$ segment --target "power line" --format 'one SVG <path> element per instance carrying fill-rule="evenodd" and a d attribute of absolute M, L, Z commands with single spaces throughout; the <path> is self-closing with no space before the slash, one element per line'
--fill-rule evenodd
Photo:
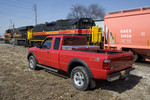
<path fill-rule="evenodd" d="M 28 3 L 23 1 L 23 2 L 20 0 L 15 1 L 17 0 L 6 0 L 6 1 L 17 4 L 26 6 L 31 7 L 34 5 L 32 3 Z"/>
<path fill-rule="evenodd" d="M 13 13 L 14 11 L 16 12 L 17 10 L 23 9 L 23 10 L 27 10 L 27 11 L 22 11 L 22 12 L 26 12 L 26 13 L 30 14 L 31 12 L 29 12 L 29 11 L 36 10 L 32 8 L 33 9 L 25 7 L 22 6 L 22 7 L 21 6 L 18 6 L 16 4 L 12 4 L 8 2 L 6 3 L 6 2 L 1 2 L 6 5 L 1 5 L 5 7 L 7 6 L 9 6 L 9 7 L 6 8 L 11 8 L 12 6 L 13 8 L 20 8 L 16 10 L 13 10 Z M 11 5 L 10 7 L 9 5 Z M 7 4 L 7 5 L 6 4 Z M 15 5 L 15 6 L 14 6 Z M 1 6 L 0 6 L 1 7 Z M 29 9 L 29 10 L 28 9 Z M 6 11 L 6 10 L 5 10 Z M 28 12 L 27 12 L 28 11 Z M 18 13 L 18 12 L 17 12 Z M 32 13 L 33 13 L 33 12 Z"/>
<path fill-rule="evenodd" d="M 25 1 L 26 0 L 17 0 L 17 1 L 29 4 L 33 5 L 33 3 Z"/>
<path fill-rule="evenodd" d="M 19 8 L 30 9 L 30 10 L 34 8 L 32 8 L 26 7 L 14 4 L 8 2 L 4 2 L 0 1 L 2 5 L 3 4 L 6 6 L 15 7 Z"/>
<path fill-rule="evenodd" d="M 4 9 L 1 10 L 3 11 L 0 11 L 1 14 L 0 15 L 1 16 L 5 16 L 16 17 L 20 19 L 26 19 L 30 20 L 28 19 L 32 20 L 33 19 L 33 15 L 31 16 L 28 14 L 31 14 L 31 13 L 28 13 L 26 12 L 28 11 L 34 11 L 35 13 L 35 22 L 37 25 L 37 9 L 36 4 L 33 6 L 34 5 L 25 1 L 19 0 L 15 1 L 17 0 L 12 1 L 8 0 L 2 1 L 0 0 L 0 5 L 1 5 L 0 7 L 3 8 L 3 7 L 2 6 L 4 6 L 5 7 L 7 7 L 7 9 L 4 10 Z M 18 9 L 12 9 L 12 10 L 11 12 L 8 8 L 16 8 Z M 20 11 L 17 11 L 22 9 L 23 11 L 19 12 Z M 25 16 L 23 15 L 27 14 L 29 15 Z M 23 13 L 22 15 L 21 12 L 23 12 Z M 32 5 L 32 7 L 29 6 Z M 28 10 L 26 11 L 24 11 L 24 10 Z M 34 13 L 32 12 L 32 13 L 32 15 Z M 20 15 L 18 15 L 19 13 L 20 13 Z M 26 5 L 29 4 L 28 6 Z M 5 11 L 8 10 L 10 11 Z M 32 22 L 34 21 L 29 21 Z M 3 12 L 4 11 L 6 12 Z"/>
<path fill-rule="evenodd" d="M 1 13 L 0 16 L 12 16 L 21 18 L 32 19 L 32 17 L 29 17 L 20 15 L 8 13 L 4 12 L 0 12 Z"/>
<path fill-rule="evenodd" d="M 6 2 L 1 2 L 1 4 L 2 6 L 0 6 L 0 8 L 2 8 L 3 11 L 4 11 L 3 9 L 3 7 L 7 7 L 7 9 L 5 9 L 5 12 L 3 12 L 3 14 L 8 14 L 7 12 L 14 12 L 18 14 L 19 13 L 23 12 L 25 14 L 24 12 L 26 12 L 27 14 L 31 14 L 31 12 L 28 12 L 33 10 L 29 8 L 23 8 L 23 7 L 22 8 L 20 6 L 12 6 L 14 4 L 6 3 Z M 17 10 L 15 9 L 15 10 L 14 9 L 11 9 L 11 11 L 9 10 L 9 11 L 7 11 L 8 10 L 8 8 L 20 8 L 18 9 Z M 22 10 L 27 10 L 27 11 L 22 11 L 20 12 L 20 11 L 17 11 L 22 9 Z M 26 16 L 21 16 L 21 17 L 26 17 Z M 16 15 L 16 14 L 12 14 L 12 15 Z M 17 15 L 17 16 L 20 16 L 20 15 Z M 9 5 L 11 5 L 10 7 Z M 30 9 L 30 10 L 27 9 Z M 2 7 L 2 6 L 4 6 Z M 5 4 L 5 5 L 4 4 Z M 6 5 L 7 4 L 7 5 Z M 32 13 L 33 13 L 33 12 Z M 10 13 L 9 14 L 10 14 Z M 33 15 L 32 16 L 33 16 Z"/>
<path fill-rule="evenodd" d="M 33 19 L 32 15 L 33 16 L 34 16 L 33 13 L 32 11 L 32 13 L 25 11 L 20 11 L 20 12 L 16 10 L 12 10 L 14 11 L 8 11 L 10 12 L 7 11 L 3 12 L 5 11 L 0 11 L 1 14 L 0 15 L 4 15 L 9 16 L 17 17 L 29 19 Z M 1 6 L 0 8 L 1 10 Z"/>
<path fill-rule="evenodd" d="M 9 0 L 4 0 L 7 2 L 12 4 L 19 5 L 30 8 L 32 8 L 33 4 L 31 4 L 19 2 L 21 0 L 17 1 Z"/>
<path fill-rule="evenodd" d="M 1 10 L 4 11 L 3 9 L 5 9 L 5 12 L 9 12 L 22 13 L 20 12 L 31 14 L 29 13 L 33 13 L 33 11 L 31 10 L 24 9 L 22 8 L 23 9 L 18 9 L 18 7 L 12 6 L 13 7 L 8 7 L 4 5 L 2 6 L 0 6 L 0 10 L 1 8 L 0 12 Z M 17 10 L 15 9 L 13 8 L 17 8 Z M 6 10 L 6 8 L 7 8 L 7 9 Z M 32 12 L 31 12 L 31 11 L 32 11 Z"/>

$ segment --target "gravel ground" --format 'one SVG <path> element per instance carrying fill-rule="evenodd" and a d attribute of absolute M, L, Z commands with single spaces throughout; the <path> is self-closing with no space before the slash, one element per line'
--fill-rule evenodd
<path fill-rule="evenodd" d="M 135 63 L 133 66 L 136 68 L 131 74 L 132 74 L 129 79 L 128 81 L 118 80 L 113 82 L 109 82 L 102 80 L 97 80 L 97 85 L 96 89 L 82 92 L 75 89 L 72 84 L 70 78 L 63 77 L 57 74 L 50 72 L 46 72 L 45 70 L 33 71 L 29 69 L 27 59 L 27 50 L 29 49 L 21 46 L 12 47 L 12 45 L 8 44 L 4 44 L 0 41 L 0 100 L 150 100 L 150 63 L 146 62 Z"/>

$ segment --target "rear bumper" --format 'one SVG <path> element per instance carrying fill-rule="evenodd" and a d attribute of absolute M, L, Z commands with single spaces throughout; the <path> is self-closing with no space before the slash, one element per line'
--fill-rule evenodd
<path fill-rule="evenodd" d="M 111 82 L 119 79 L 124 78 L 130 75 L 130 71 L 134 70 L 136 68 L 127 68 L 129 69 L 125 69 L 118 72 L 112 73 L 107 76 L 107 81 Z"/>

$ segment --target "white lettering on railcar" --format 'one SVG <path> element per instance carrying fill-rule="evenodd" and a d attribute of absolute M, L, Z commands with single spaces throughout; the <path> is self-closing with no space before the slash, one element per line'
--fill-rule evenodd
<path fill-rule="evenodd" d="M 130 29 L 122 29 L 121 28 L 120 33 L 131 33 L 133 31 Z"/>
<path fill-rule="evenodd" d="M 132 31 L 131 29 L 121 29 L 120 31 L 121 35 L 120 33 L 121 41 L 121 43 L 131 43 L 132 33 L 131 35 Z"/>
<path fill-rule="evenodd" d="M 131 39 L 121 39 L 121 43 L 131 43 Z"/>
<path fill-rule="evenodd" d="M 121 34 L 121 38 L 132 38 L 132 35 L 130 34 Z"/>

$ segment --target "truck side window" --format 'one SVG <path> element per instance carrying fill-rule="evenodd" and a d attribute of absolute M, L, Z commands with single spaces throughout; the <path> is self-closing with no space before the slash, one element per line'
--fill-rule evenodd
<path fill-rule="evenodd" d="M 61 38 L 56 38 L 54 44 L 54 50 L 58 50 L 59 49 L 60 39 Z"/>
<path fill-rule="evenodd" d="M 52 38 L 47 38 L 49 39 L 46 39 L 42 45 L 42 48 L 45 49 L 50 49 L 51 48 Z"/>

